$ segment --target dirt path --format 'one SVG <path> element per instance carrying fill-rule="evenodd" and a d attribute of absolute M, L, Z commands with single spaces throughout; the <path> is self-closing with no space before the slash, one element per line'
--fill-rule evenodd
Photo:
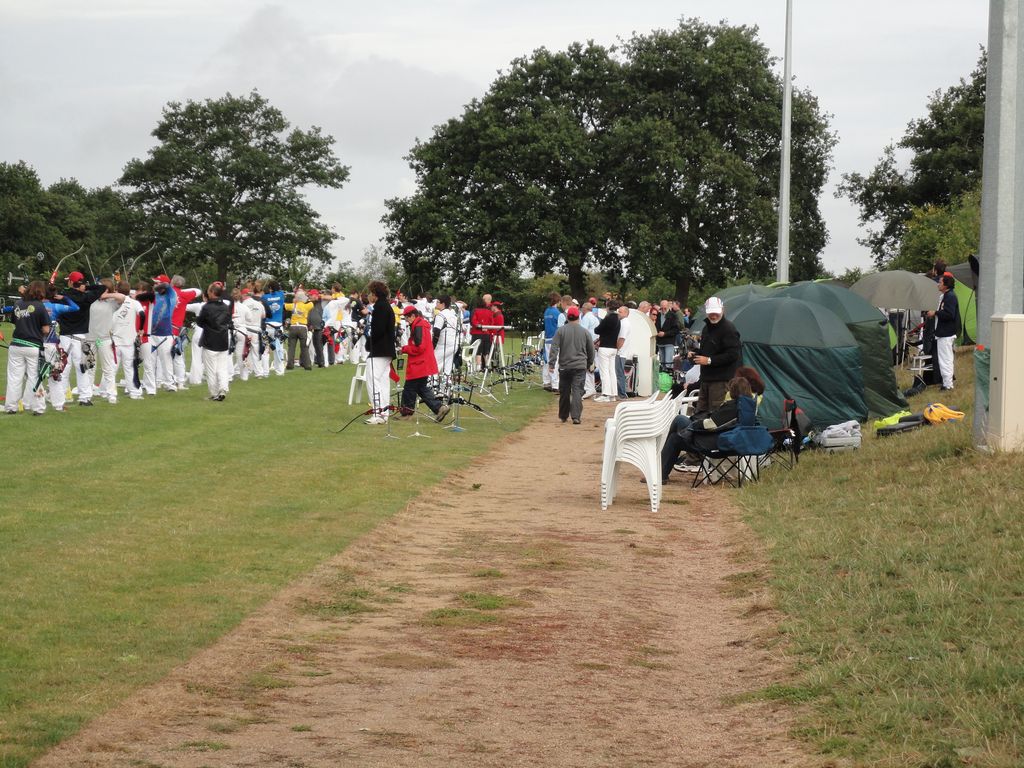
<path fill-rule="evenodd" d="M 735 703 L 738 696 L 783 677 L 783 664 L 767 648 L 775 620 L 763 596 L 745 587 L 761 564 L 736 513 L 724 505 L 725 494 L 669 485 L 661 513 L 652 517 L 638 473 L 627 471 L 614 507 L 599 511 L 600 432 L 593 405 L 583 426 L 572 428 L 547 415 L 411 504 L 406 510 L 279 596 L 230 635 L 41 759 L 39 766 L 751 766 L 803 765 L 807 758 L 788 736 L 790 712 L 767 704 Z"/>

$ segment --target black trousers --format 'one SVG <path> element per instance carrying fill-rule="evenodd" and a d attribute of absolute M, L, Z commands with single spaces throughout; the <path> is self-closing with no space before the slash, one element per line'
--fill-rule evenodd
<path fill-rule="evenodd" d="M 559 418 L 563 421 L 570 417 L 575 421 L 580 421 L 582 410 L 582 399 L 586 377 L 586 369 L 559 369 Z"/>
<path fill-rule="evenodd" d="M 433 413 L 437 414 L 441 404 L 434 394 L 430 386 L 428 376 L 406 381 L 402 391 L 401 404 L 403 411 L 411 413 L 415 408 L 418 398 L 422 400 Z"/>
<path fill-rule="evenodd" d="M 324 343 L 323 328 L 310 328 L 309 332 L 312 334 L 311 341 L 313 349 L 315 364 L 319 367 L 324 367 Z"/>

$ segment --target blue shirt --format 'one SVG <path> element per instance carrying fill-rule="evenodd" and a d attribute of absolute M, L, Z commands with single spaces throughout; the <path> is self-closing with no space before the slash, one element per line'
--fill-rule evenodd
<path fill-rule="evenodd" d="M 263 299 L 269 310 L 269 313 L 266 319 L 267 323 L 274 323 L 280 325 L 283 323 L 283 316 L 285 300 L 284 291 L 277 291 L 264 294 Z"/>
<path fill-rule="evenodd" d="M 558 328 L 561 325 L 560 320 L 562 316 L 556 305 L 548 307 L 544 314 L 544 327 L 545 341 L 549 342 L 553 339 Z"/>
<path fill-rule="evenodd" d="M 64 303 L 53 302 L 48 300 L 43 302 L 50 320 L 51 329 L 47 341 L 52 342 L 58 341 L 57 329 L 55 323 L 60 316 L 69 312 L 77 311 L 80 307 L 69 297 L 65 297 Z"/>
<path fill-rule="evenodd" d="M 156 292 L 153 304 L 150 336 L 172 336 L 172 319 L 173 311 L 177 303 L 177 296 L 174 290 L 169 287 L 164 293 Z"/>

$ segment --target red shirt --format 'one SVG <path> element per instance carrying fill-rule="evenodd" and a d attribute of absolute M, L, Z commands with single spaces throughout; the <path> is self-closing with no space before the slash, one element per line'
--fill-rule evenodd
<path fill-rule="evenodd" d="M 406 381 L 414 380 L 437 374 L 438 369 L 432 346 L 432 331 L 431 324 L 424 317 L 417 317 L 410 327 L 410 342 L 402 347 L 401 352 L 408 355 L 406 367 Z"/>
<path fill-rule="evenodd" d="M 177 297 L 177 304 L 172 312 L 172 332 L 174 336 L 177 336 L 184 324 L 187 304 L 195 301 L 202 293 L 196 289 L 186 290 L 174 286 Z"/>
<path fill-rule="evenodd" d="M 494 315 L 492 310 L 487 307 L 479 307 L 474 309 L 470 319 L 471 331 L 471 335 L 483 336 L 484 335 L 491 335 L 491 331 L 482 330 L 480 326 L 487 326 L 494 325 Z"/>

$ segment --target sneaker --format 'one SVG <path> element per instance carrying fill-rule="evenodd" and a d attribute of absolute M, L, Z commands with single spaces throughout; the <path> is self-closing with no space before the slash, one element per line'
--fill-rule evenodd
<path fill-rule="evenodd" d="M 377 425 L 384 424 L 386 421 L 378 416 L 372 416 L 364 421 L 365 424 L 370 425 Z"/>
<path fill-rule="evenodd" d="M 582 397 L 583 400 L 590 398 L 595 394 L 593 393 L 585 393 Z"/>
<path fill-rule="evenodd" d="M 450 410 L 450 406 L 446 404 L 442 404 L 439 409 L 434 420 L 438 423 L 442 423 Z"/>
<path fill-rule="evenodd" d="M 575 425 L 579 425 L 581 424 L 581 420 L 577 419 L 573 419 L 572 422 Z"/>
<path fill-rule="evenodd" d="M 693 464 L 684 461 L 673 466 L 675 470 L 681 472 L 695 473 L 699 471 L 701 465 Z"/>
<path fill-rule="evenodd" d="M 176 387 L 179 390 L 188 390 L 189 386 L 185 384 L 177 384 Z"/>
<path fill-rule="evenodd" d="M 79 400 L 78 403 L 79 406 L 90 406 L 90 407 L 94 404 L 89 400 Z"/>
<path fill-rule="evenodd" d="M 601 395 L 594 398 L 594 403 L 607 403 L 613 401 L 609 396 Z"/>

